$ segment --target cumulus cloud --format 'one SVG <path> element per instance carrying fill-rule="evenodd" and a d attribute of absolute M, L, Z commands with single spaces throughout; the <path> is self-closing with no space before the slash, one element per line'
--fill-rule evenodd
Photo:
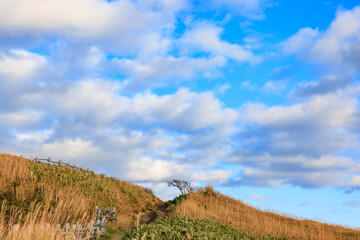
<path fill-rule="evenodd" d="M 51 0 L 47 1 L 35 0 L 0 1 L 0 147 L 5 151 L 22 153 L 28 156 L 51 157 L 138 182 L 168 196 L 174 194 L 174 190 L 168 190 L 165 181 L 175 177 L 184 178 L 199 183 L 274 186 L 293 185 L 306 187 L 329 186 L 347 187 L 356 191 L 360 186 L 358 173 L 360 169 L 358 161 L 352 154 L 359 152 L 358 139 L 360 116 L 352 74 L 358 70 L 358 8 L 338 12 L 336 18 L 326 31 L 306 27 L 281 44 L 286 54 L 300 54 L 304 59 L 330 66 L 340 66 L 347 74 L 329 74 L 317 82 L 305 83 L 293 91 L 301 101 L 286 105 L 273 106 L 257 103 L 246 103 L 238 109 L 225 106 L 218 97 L 232 87 L 230 83 L 218 84 L 213 91 L 200 90 L 196 92 L 187 88 L 167 89 L 159 94 L 155 89 L 160 86 L 177 86 L 184 80 L 192 87 L 197 78 L 217 78 L 228 64 L 257 63 L 262 59 L 251 52 L 259 48 L 258 38 L 246 36 L 242 42 L 228 42 L 223 34 L 224 28 L 204 20 L 185 20 L 184 27 L 176 13 L 189 7 L 186 1 L 153 1 Z M 229 20 L 234 14 L 254 19 L 262 18 L 262 11 L 268 2 L 259 0 L 247 1 L 227 1 L 210 1 L 208 8 L 232 9 L 224 20 Z M 263 93 L 278 94 L 287 89 L 292 68 L 285 66 L 273 70 L 264 86 L 244 80 L 242 86 Z M 230 171 L 222 168 L 224 161 L 234 167 Z M 340 26 L 345 22 L 351 22 L 344 30 Z M 323 46 L 331 47 L 331 51 L 326 51 Z"/>
<path fill-rule="evenodd" d="M 150 1 L 140 1 L 136 3 L 127 0 L 117 1 L 86 0 L 72 1 L 67 0 L 63 1 L 58 0 L 40 1 L 42 0 L 22 1 L 20 0 L 12 1 L 5 0 L 0 3 L 0 32 L 10 32 L 16 36 L 37 34 L 48 35 L 63 36 L 67 38 L 78 38 L 86 40 L 101 42 L 103 47 L 107 47 L 113 51 L 118 51 L 122 54 L 132 54 L 136 53 L 147 54 L 166 51 L 168 47 L 169 42 L 166 30 L 173 28 L 174 16 L 173 14 L 185 6 L 182 1 L 173 2 L 171 1 L 158 1 L 157 3 Z M 117 48 L 125 44 L 127 48 Z"/>
<path fill-rule="evenodd" d="M 316 64 L 316 68 L 319 73 L 320 77 L 317 79 L 303 83 L 296 87 L 291 93 L 292 96 L 303 98 L 307 98 L 316 95 L 321 95 L 343 90 L 349 86 L 356 84 L 356 75 L 360 70 L 359 64 L 360 22 L 360 7 L 358 6 L 350 10 L 340 9 L 338 10 L 334 19 L 328 27 L 328 28 L 322 31 L 318 29 L 307 28 L 303 28 L 293 35 L 281 43 L 282 51 L 286 54 L 294 54 L 298 56 L 303 60 L 307 62 Z"/>
<path fill-rule="evenodd" d="M 287 81 L 285 80 L 280 80 L 278 81 L 267 81 L 260 90 L 264 92 L 264 93 L 271 94 L 279 94 L 283 92 L 287 87 Z"/>
<path fill-rule="evenodd" d="M 49 143 L 41 143 L 43 144 L 39 150 L 39 154 L 46 156 L 61 156 L 62 159 L 77 159 L 75 158 L 84 159 L 91 159 L 95 156 L 101 159 L 101 154 L 100 149 L 96 146 L 90 141 L 83 140 L 79 138 L 72 139 L 70 138 L 66 138 L 64 139 L 58 139 L 53 142 Z"/>
<path fill-rule="evenodd" d="M 310 50 L 314 43 L 317 39 L 319 35 L 319 33 L 318 29 L 304 28 L 302 29 L 301 29 L 295 34 L 290 37 L 285 41 L 282 44 L 283 51 L 287 54 L 292 54 L 305 52 Z"/>
<path fill-rule="evenodd" d="M 14 55 L 17 62 L 22 59 L 22 69 L 17 69 L 16 74 L 30 75 L 25 68 L 36 71 L 36 67 L 28 64 L 39 64 L 40 59 L 48 63 L 41 73 L 41 78 L 50 81 L 61 81 L 65 79 L 78 79 L 110 76 L 123 81 L 123 91 L 128 91 L 132 93 L 145 88 L 162 86 L 170 82 L 175 83 L 199 76 L 209 78 L 213 78 L 220 75 L 218 70 L 225 65 L 227 58 L 242 62 L 258 62 L 258 57 L 253 56 L 252 52 L 237 44 L 233 44 L 220 39 L 222 29 L 211 25 L 200 31 L 190 31 L 188 26 L 184 36 L 179 36 L 181 40 L 174 36 L 177 23 L 176 13 L 181 10 L 189 10 L 189 3 L 182 1 L 151 1 L 143 0 L 134 2 L 127 0 L 114 1 L 88 0 L 70 1 L 50 0 L 45 2 L 40 0 L 33 0 L 24 2 L 20 0 L 10 1 L 6 0 L 0 3 L 0 50 L 23 48 L 38 49 L 46 53 L 46 57 L 20 50 L 2 57 L 3 64 L 0 73 L 10 74 L 9 64 L 14 64 Z M 191 53 L 177 54 L 190 46 L 199 48 L 200 52 L 205 54 L 212 53 L 209 57 L 194 57 Z M 201 33 L 207 34 L 209 41 L 202 40 Z"/>
<path fill-rule="evenodd" d="M 191 174 L 191 180 L 195 181 L 204 182 L 208 184 L 214 183 L 216 184 L 223 183 L 227 181 L 231 175 L 231 171 L 221 170 L 213 170 L 209 171 L 197 171 Z"/>
<path fill-rule="evenodd" d="M 261 186 L 280 187 L 284 186 L 317 187 L 331 186 L 344 187 L 352 187 L 357 186 L 346 181 L 359 167 L 358 163 L 350 158 L 327 156 L 323 156 L 320 158 L 313 158 L 299 155 L 297 156 L 279 156 L 267 154 L 265 155 L 236 157 L 235 160 L 247 166 L 243 168 L 241 175 L 231 180 L 230 184 L 250 185 Z M 325 170 L 328 174 L 323 174 Z"/>
<path fill-rule="evenodd" d="M 359 170 L 360 163 L 345 152 L 350 149 L 355 152 L 359 152 L 358 137 L 352 130 L 353 126 L 357 124 L 353 120 L 358 113 L 358 101 L 347 92 L 313 97 L 306 102 L 293 104 L 288 106 L 277 106 L 269 107 L 261 104 L 249 103 L 244 105 L 240 111 L 241 120 L 244 124 L 237 137 L 239 144 L 234 150 L 228 161 L 241 164 L 243 168 L 237 178 L 233 178 L 230 184 L 246 184 L 264 186 L 280 186 L 293 185 L 307 187 L 314 187 L 325 186 L 354 187 L 358 186 L 355 173 Z"/>
<path fill-rule="evenodd" d="M 224 83 L 224 84 L 217 86 L 215 90 L 218 94 L 224 94 L 224 93 L 232 88 L 232 85 L 228 83 Z"/>
<path fill-rule="evenodd" d="M 214 127 L 215 128 L 233 123 L 237 118 L 237 112 L 231 109 L 223 108 L 221 103 L 215 98 L 214 93 L 210 92 L 196 93 L 182 87 L 178 91 L 170 95 L 159 96 L 148 92 L 135 94 L 132 98 L 120 97 L 114 96 L 113 101 L 109 101 L 109 104 L 115 104 L 114 107 L 103 105 L 107 102 L 102 100 L 92 100 L 91 96 L 83 98 L 79 98 L 75 95 L 69 93 L 69 102 L 73 102 L 71 108 L 75 107 L 80 99 L 80 103 L 89 99 L 89 101 L 97 101 L 93 105 L 89 105 L 90 109 L 96 107 L 96 103 L 99 103 L 99 107 L 95 111 L 102 112 L 104 107 L 108 107 L 110 114 L 116 114 L 116 122 L 131 127 L 140 127 L 144 128 L 151 127 L 155 125 L 174 131 L 195 131 Z M 86 108 L 78 113 L 80 115 L 82 111 L 86 111 Z M 110 121 L 113 117 L 109 116 Z"/>
<path fill-rule="evenodd" d="M 253 55 L 252 52 L 237 44 L 229 43 L 220 39 L 220 36 L 222 32 L 221 28 L 205 22 L 197 24 L 194 28 L 186 32 L 180 41 L 184 49 L 191 52 L 203 51 L 209 53 L 214 56 L 222 56 L 241 62 L 248 62 L 255 63 L 260 61 L 260 58 Z"/>
<path fill-rule="evenodd" d="M 11 129 L 24 130 L 36 128 L 37 125 L 43 117 L 44 114 L 41 112 L 33 111 L 29 111 L 23 110 L 25 111 L 13 112 L 0 112 L 0 128 L 6 128 Z"/>
<path fill-rule="evenodd" d="M 39 71 L 39 70 L 46 62 L 46 58 L 38 54 L 36 54 L 23 50 L 11 50 L 7 53 L 0 54 L 0 76 L 2 77 L 2 81 L 9 80 L 7 81 L 12 81 L 31 77 L 32 76 Z"/>
<path fill-rule="evenodd" d="M 183 165 L 167 161 L 161 160 L 156 160 L 148 158 L 141 158 L 143 159 L 138 159 L 129 163 L 129 169 L 127 177 L 129 179 L 137 181 L 152 181 L 170 180 L 173 178 L 177 179 L 178 178 L 185 179 L 183 178 L 187 175 L 186 166 L 187 165 Z"/>
<path fill-rule="evenodd" d="M 357 72 L 360 70 L 358 62 L 359 64 L 360 20 L 360 7 L 358 6 L 350 10 L 337 10 L 336 17 L 330 25 L 325 31 L 320 31 L 317 29 L 305 28 L 301 29 L 295 34 L 282 43 L 283 51 L 288 54 L 297 54 L 312 62 L 318 62 L 326 65 L 330 65 L 333 71 Z"/>
<path fill-rule="evenodd" d="M 174 197 L 179 195 L 179 190 L 173 187 L 169 187 L 166 182 L 139 182 L 139 185 L 151 189 L 154 193 L 157 196 L 164 201 L 167 201 L 174 198 Z"/>
<path fill-rule="evenodd" d="M 18 91 L 18 95 L 10 95 L 8 101 L 1 103 L 8 107 L 8 111 L 0 110 L 0 131 L 1 139 L 0 144 L 4 150 L 11 152 L 20 152 L 28 156 L 51 157 L 91 168 L 98 172 L 105 172 L 112 175 L 147 184 L 156 181 L 160 183 L 176 176 L 180 178 L 186 176 L 191 180 L 197 181 L 224 182 L 231 175 L 227 172 L 214 169 L 214 164 L 229 151 L 226 146 L 229 136 L 232 132 L 233 125 L 239 116 L 235 110 L 227 108 L 217 99 L 214 92 L 206 91 L 198 93 L 182 88 L 172 94 L 162 95 L 156 95 L 150 91 L 140 92 L 130 96 L 122 94 L 122 84 L 116 81 L 111 81 L 107 79 L 84 79 L 76 81 L 56 81 L 42 82 L 35 78 L 28 81 L 32 87 L 31 91 Z M 17 102 L 17 108 L 10 107 L 8 102 Z M 194 172 L 200 165 L 206 169 Z"/>
<path fill-rule="evenodd" d="M 298 87 L 294 88 L 291 94 L 297 97 L 304 98 L 310 97 L 316 95 L 322 95 L 337 91 L 337 90 L 341 90 L 347 87 L 354 82 L 352 78 L 346 78 L 339 76 L 330 76 L 322 78 L 318 81 L 312 81 L 301 84 Z"/>
<path fill-rule="evenodd" d="M 216 69 L 223 66 L 226 61 L 224 57 L 220 56 L 209 58 L 196 58 L 182 57 L 176 58 L 171 56 L 163 57 L 156 56 L 149 61 L 143 61 L 139 59 L 135 60 L 129 59 L 113 59 L 112 63 L 116 71 L 129 77 L 123 84 L 123 88 L 134 91 L 149 86 L 161 86 L 165 84 L 166 80 L 174 79 L 178 82 L 182 80 L 187 80 L 198 75 L 210 78 L 217 74 Z"/>

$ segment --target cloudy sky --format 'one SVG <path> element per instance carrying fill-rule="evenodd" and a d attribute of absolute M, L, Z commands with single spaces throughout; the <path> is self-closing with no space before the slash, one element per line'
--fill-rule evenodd
<path fill-rule="evenodd" d="M 50 157 L 67 161 L 152 188 L 158 196 L 166 200 L 176 194 L 176 189 L 167 188 L 166 181 L 175 178 L 188 180 L 199 186 L 211 184 L 220 191 L 255 206 L 303 217 L 360 228 L 360 105 L 360 8 L 355 1 L 336 0 L 320 1 L 252 0 L 111 0 L 0 0 L 0 151 L 20 154 L 30 157 Z"/>

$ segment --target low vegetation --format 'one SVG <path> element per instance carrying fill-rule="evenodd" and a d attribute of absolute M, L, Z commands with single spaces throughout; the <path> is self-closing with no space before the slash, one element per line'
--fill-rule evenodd
<path fill-rule="evenodd" d="M 68 222 L 85 225 L 93 218 L 95 206 L 106 207 L 115 207 L 118 212 L 117 220 L 111 223 L 112 227 L 126 229 L 135 223 L 138 212 L 153 210 L 161 201 L 152 194 L 139 186 L 113 178 L 107 177 L 102 174 L 97 175 L 90 171 L 80 171 L 68 168 L 37 163 L 33 163 L 22 157 L 0 153 L 0 235 L 5 239 L 32 239 L 36 235 L 36 239 L 55 239 L 55 235 L 49 231 L 43 231 L 44 227 L 54 229 L 58 223 L 62 226 Z M 14 224 L 20 224 L 20 229 L 16 231 L 16 236 L 11 233 Z M 41 232 L 47 232 L 42 238 Z"/>
<path fill-rule="evenodd" d="M 250 237 L 248 232 L 235 229 L 231 225 L 220 223 L 210 220 L 201 220 L 184 217 L 175 217 L 173 218 L 167 217 L 162 219 L 156 224 L 137 226 L 130 227 L 132 228 L 124 234 L 124 239 L 130 240 L 134 239 L 151 240 L 163 240 L 202 239 L 216 240 L 235 239 L 244 240 L 255 239 Z M 260 237 L 262 239 L 267 240 L 274 240 L 278 239 L 285 240 L 285 238 L 277 238 L 270 235 L 265 235 Z"/>
<path fill-rule="evenodd" d="M 314 239 L 329 240 L 342 239 L 346 240 L 353 239 L 360 239 L 360 231 L 339 226 L 325 224 L 309 220 L 302 220 L 296 219 L 270 212 L 261 211 L 250 206 L 242 202 L 223 195 L 217 192 L 211 187 L 207 186 L 206 188 L 198 190 L 188 195 L 176 208 L 171 214 L 171 216 L 182 216 L 191 217 L 195 219 L 208 219 L 227 224 L 231 224 L 238 229 L 245 229 L 249 231 L 255 239 L 261 239 L 258 234 L 265 235 L 269 234 L 278 237 L 284 237 L 287 239 Z"/>

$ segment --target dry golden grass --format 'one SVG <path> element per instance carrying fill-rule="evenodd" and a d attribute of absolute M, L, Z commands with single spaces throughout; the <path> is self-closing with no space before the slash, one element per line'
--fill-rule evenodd
<path fill-rule="evenodd" d="M 279 237 L 285 237 L 288 239 L 319 239 L 324 240 L 347 239 L 360 239 L 360 231 L 352 229 L 345 228 L 341 226 L 325 224 L 309 220 L 300 220 L 270 212 L 264 212 L 256 209 L 244 203 L 218 193 L 208 186 L 204 189 L 201 189 L 189 195 L 188 198 L 180 203 L 172 214 L 172 216 L 185 216 L 197 219 L 211 219 L 218 222 L 231 223 L 234 227 L 252 232 L 256 235 L 270 234 Z"/>
<path fill-rule="evenodd" d="M 0 239 L 7 240 L 48 240 L 54 240 L 71 239 L 72 235 L 70 234 L 64 235 L 59 231 L 57 229 L 57 223 L 58 223 L 69 217 L 63 213 L 69 212 L 65 210 L 68 208 L 66 203 L 60 203 L 55 207 L 51 207 L 50 212 L 48 208 L 50 206 L 33 202 L 25 215 L 22 208 L 10 207 L 9 206 L 6 201 L 3 201 L 1 206 L 0 217 Z M 78 215 L 78 219 L 76 221 L 72 221 L 73 224 L 80 224 L 84 227 L 90 218 L 90 217 L 85 209 L 81 205 L 78 210 L 71 215 Z M 75 202 L 70 202 L 71 206 Z"/>
<path fill-rule="evenodd" d="M 153 210 L 161 201 L 153 195 L 139 186 L 102 175 L 97 175 L 92 172 L 83 171 L 31 162 L 23 157 L 0 153 L 0 239 L 62 239 L 56 235 L 55 226 L 60 223 L 62 227 L 67 223 L 84 225 L 92 220 L 96 205 L 103 207 L 115 207 L 118 212 L 117 220 L 111 223 L 112 227 L 125 229 L 136 222 L 137 214 L 142 211 Z M 19 229 L 13 229 L 13 224 L 20 224 Z"/>

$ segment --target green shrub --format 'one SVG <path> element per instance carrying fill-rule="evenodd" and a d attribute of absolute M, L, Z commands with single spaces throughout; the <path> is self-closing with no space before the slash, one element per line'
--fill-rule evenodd
<path fill-rule="evenodd" d="M 249 237 L 249 232 L 234 229 L 231 225 L 215 222 L 211 220 L 200 220 L 184 217 L 177 217 L 173 218 L 167 217 L 164 218 L 156 224 L 136 226 L 131 227 L 124 235 L 124 239 L 130 240 L 135 239 L 150 240 L 148 239 L 165 240 L 200 239 L 217 240 L 224 240 L 228 239 L 241 240 L 259 239 L 274 240 L 285 240 L 285 238 L 276 238 L 269 235 L 258 238 Z"/>

